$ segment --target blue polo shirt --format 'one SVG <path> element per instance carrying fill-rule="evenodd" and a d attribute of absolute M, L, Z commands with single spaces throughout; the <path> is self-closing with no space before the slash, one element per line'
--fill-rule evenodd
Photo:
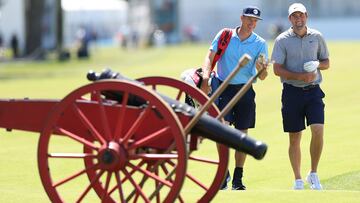
<path fill-rule="evenodd" d="M 246 66 L 242 68 L 230 82 L 230 84 L 245 84 L 250 78 L 256 74 L 256 70 L 255 63 L 258 58 L 259 54 L 264 54 L 268 59 L 268 51 L 266 43 L 264 39 L 259 36 L 255 33 L 252 33 L 245 41 L 241 41 L 236 32 L 239 27 L 233 29 L 231 40 L 226 50 L 220 59 L 217 64 L 217 76 L 220 80 L 224 81 L 227 77 L 237 65 L 240 58 L 246 53 L 250 55 L 252 59 Z M 216 52 L 218 47 L 218 41 L 222 32 L 222 29 L 216 36 L 212 42 L 209 50 Z"/>

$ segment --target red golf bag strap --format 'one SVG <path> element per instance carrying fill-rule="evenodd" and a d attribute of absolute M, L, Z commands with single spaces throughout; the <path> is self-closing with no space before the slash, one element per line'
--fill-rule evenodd
<path fill-rule="evenodd" d="M 211 70 L 212 72 L 217 62 L 221 57 L 224 53 L 227 47 L 230 42 L 232 34 L 232 29 L 228 28 L 224 28 L 222 31 L 220 38 L 219 36 L 218 44 L 218 48 L 216 53 L 211 67 Z M 201 67 L 200 69 L 196 69 L 192 75 L 193 76 L 191 76 L 195 84 L 200 88 L 202 80 L 202 72 Z"/>
<path fill-rule="evenodd" d="M 224 53 L 227 47 L 230 42 L 232 34 L 232 29 L 228 28 L 224 28 L 219 39 L 218 44 L 218 48 L 216 53 L 211 67 L 211 71 L 213 70 L 217 62 Z"/>

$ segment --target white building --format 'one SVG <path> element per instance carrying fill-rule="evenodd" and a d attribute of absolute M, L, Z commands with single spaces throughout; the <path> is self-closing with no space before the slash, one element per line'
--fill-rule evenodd
<path fill-rule="evenodd" d="M 63 25 L 64 31 L 64 40 L 65 46 L 71 45 L 76 39 L 76 34 L 80 28 L 85 28 L 89 32 L 96 33 L 98 39 L 100 39 L 100 42 L 107 43 L 104 41 L 111 41 L 116 35 L 127 23 L 127 19 L 128 5 L 126 2 L 118 0 L 85 0 L 87 1 L 79 0 L 62 0 L 62 5 L 64 12 L 64 21 Z"/>
<path fill-rule="evenodd" d="M 25 37 L 26 39 L 25 30 L 25 5 L 24 0 L 13 0 L 9 1 L 0 1 L 0 33 L 3 37 L 4 42 L 5 46 L 9 46 L 11 37 L 14 34 L 18 37 L 19 41 L 19 46 L 20 50 L 23 50 L 25 45 Z"/>
<path fill-rule="evenodd" d="M 118 32 L 120 28 L 127 23 L 127 2 L 120 0 L 62 0 L 62 6 L 64 11 L 63 16 L 63 39 L 66 46 L 75 41 L 77 30 L 82 26 L 96 32 L 100 38 L 106 38 L 111 39 Z M 4 44 L 6 46 L 10 46 L 10 40 L 12 35 L 15 33 L 19 41 L 19 48 L 21 53 L 23 53 L 26 45 L 27 21 L 27 5 L 30 2 L 26 0 L 0 0 L 0 34 L 3 38 Z M 45 0 L 44 16 L 42 22 L 43 35 L 42 36 L 42 47 L 46 49 L 53 49 L 56 45 L 56 22 L 54 9 L 56 0 Z"/>
<path fill-rule="evenodd" d="M 64 10 L 63 35 L 65 46 L 75 41 L 77 31 L 82 25 L 96 32 L 100 38 L 110 39 L 120 31 L 126 34 L 133 32 L 137 33 L 138 37 L 144 41 L 149 39 L 150 34 L 156 29 L 156 24 L 162 24 L 163 29 L 169 29 L 168 36 L 171 42 L 181 41 L 189 28 L 196 32 L 202 41 L 210 41 L 219 30 L 224 27 L 237 27 L 240 23 L 240 16 L 244 7 L 248 5 L 254 5 L 260 8 L 264 20 L 259 22 L 255 31 L 265 38 L 271 38 L 270 28 L 274 25 L 281 23 L 286 28 L 290 26 L 287 17 L 287 10 L 289 5 L 294 2 L 303 2 L 307 8 L 309 15 L 309 25 L 321 31 L 327 39 L 360 39 L 360 1 L 356 0 L 271 0 L 226 0 L 222 1 L 214 0 L 130 0 L 129 3 L 123 0 L 62 0 L 62 6 Z M 8 47 L 12 33 L 16 34 L 19 40 L 20 50 L 24 50 L 26 42 L 27 22 L 26 16 L 28 0 L 0 0 L 0 33 Z M 55 30 L 53 24 L 48 22 L 47 26 L 53 29 L 44 30 L 44 36 L 42 40 L 43 47 L 51 47 L 54 43 Z M 48 10 L 43 21 L 46 23 L 52 11 Z M 46 4 L 53 4 L 59 0 L 45 0 Z M 170 4 L 172 9 L 163 8 Z"/>

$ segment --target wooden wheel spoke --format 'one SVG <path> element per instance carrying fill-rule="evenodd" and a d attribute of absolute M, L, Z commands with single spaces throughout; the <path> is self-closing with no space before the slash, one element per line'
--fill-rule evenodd
<path fill-rule="evenodd" d="M 186 177 L 188 178 L 196 184 L 202 188 L 206 191 L 208 190 L 208 187 L 206 186 L 202 183 L 201 182 L 201 181 L 197 179 L 193 176 L 188 173 L 186 173 Z"/>
<path fill-rule="evenodd" d="M 119 180 L 121 184 L 128 180 L 129 179 L 125 176 L 122 180 Z M 117 186 L 114 187 L 110 190 L 109 195 L 111 195 L 117 188 Z M 140 161 L 142 162 L 138 163 L 137 167 L 142 167 L 145 163 L 144 161 Z M 135 173 L 136 171 L 136 169 L 132 169 L 129 173 L 131 175 Z"/>
<path fill-rule="evenodd" d="M 150 202 L 150 201 L 146 196 L 142 189 L 141 188 L 133 179 L 129 173 L 126 169 L 126 167 L 123 171 L 125 175 L 133 185 L 138 194 L 140 194 L 140 195 L 145 201 L 146 202 Z"/>
<path fill-rule="evenodd" d="M 208 190 L 208 187 L 205 185 L 199 180 L 192 175 L 188 173 L 186 173 L 186 177 L 188 178 L 197 185 L 206 191 Z M 191 160 L 198 161 L 203 163 L 218 164 L 220 163 L 217 161 L 212 160 L 204 158 L 196 157 L 189 156 L 190 161 Z M 172 166 L 173 166 L 177 165 L 170 160 L 168 160 L 167 163 L 168 163 Z"/>
<path fill-rule="evenodd" d="M 204 163 L 207 163 L 217 165 L 219 164 L 219 161 L 217 160 L 213 160 L 205 158 L 192 156 L 189 156 L 189 160 L 196 161 Z"/>
<path fill-rule="evenodd" d="M 156 202 L 159 203 L 160 203 L 160 194 L 159 192 L 156 196 Z M 157 167 L 153 170 L 155 170 L 155 175 L 159 176 L 159 170 L 158 169 L 160 168 Z M 155 180 L 155 188 L 159 187 L 159 186 L 161 183 L 157 180 Z"/>
<path fill-rule="evenodd" d="M 167 175 L 169 174 L 169 171 L 165 165 L 165 163 L 162 163 L 160 166 L 164 173 Z M 182 203 L 185 202 L 182 196 L 181 195 L 180 193 L 178 196 L 179 203 L 180 202 Z M 173 182 L 172 181 L 172 178 L 171 177 L 173 176 L 169 176 L 169 181 Z"/>
<path fill-rule="evenodd" d="M 169 171 L 163 162 L 160 166 L 164 172 L 165 174 L 169 174 Z M 170 178 L 170 180 L 171 180 L 171 179 Z"/>
<path fill-rule="evenodd" d="M 96 97 L 99 105 L 98 104 L 100 116 L 102 124 L 104 131 L 105 136 L 109 142 L 112 138 L 109 124 L 105 109 L 104 104 L 103 106 L 101 95 L 99 91 L 96 91 L 95 94 Z"/>
<path fill-rule="evenodd" d="M 127 144 L 129 139 L 132 137 L 141 125 L 143 121 L 146 117 L 150 111 L 152 107 L 151 108 L 151 104 L 147 104 L 149 105 L 141 112 L 139 116 L 124 137 L 123 142 L 125 144 Z"/>
<path fill-rule="evenodd" d="M 84 197 L 85 197 L 92 187 L 93 187 L 94 183 L 98 181 L 105 171 L 103 170 L 101 170 L 91 181 L 91 182 L 88 186 L 82 193 L 76 202 L 78 203 L 82 201 Z"/>
<path fill-rule="evenodd" d="M 125 203 L 126 202 L 124 197 L 122 185 L 121 181 L 120 170 L 119 172 L 115 172 L 115 175 L 117 184 L 115 188 L 118 188 L 120 198 L 121 202 L 121 203 Z M 111 190 L 109 194 L 110 196 L 111 192 Z"/>
<path fill-rule="evenodd" d="M 180 203 L 184 203 L 185 202 L 182 196 L 181 195 L 180 193 L 178 196 L 178 199 Z"/>
<path fill-rule="evenodd" d="M 123 126 L 127 104 L 129 96 L 129 94 L 128 92 L 124 92 L 121 106 L 116 124 L 116 128 L 114 134 L 114 139 L 117 140 L 121 137 L 122 137 L 122 132 Z"/>
<path fill-rule="evenodd" d="M 95 170 L 98 169 L 99 166 L 98 165 L 94 165 L 90 167 L 77 172 L 72 175 L 71 175 L 68 177 L 63 179 L 52 185 L 53 187 L 57 187 L 69 181 L 74 179 L 83 174 L 91 170 Z"/>
<path fill-rule="evenodd" d="M 132 168 L 132 169 L 136 169 L 136 170 L 153 179 L 171 188 L 173 184 L 170 182 L 158 176 L 153 173 L 143 169 L 130 163 L 128 163 L 128 166 Z"/>
<path fill-rule="evenodd" d="M 152 194 L 150 195 L 149 199 L 151 200 L 159 193 L 161 189 L 164 185 L 165 184 L 161 182 L 156 188 Z M 176 171 L 176 167 L 174 167 L 172 171 L 169 173 L 165 175 L 167 175 L 165 179 L 166 180 L 172 183 L 171 181 L 172 177 L 175 173 Z"/>
<path fill-rule="evenodd" d="M 136 193 L 135 192 L 135 197 L 133 202 L 136 203 L 137 202 L 139 197 L 140 197 L 140 194 Z"/>
<path fill-rule="evenodd" d="M 176 166 L 176 164 L 170 160 L 166 160 L 166 164 L 167 163 L 174 167 Z"/>
<path fill-rule="evenodd" d="M 133 155 L 128 158 L 130 159 L 134 159 L 151 160 L 155 160 L 172 159 L 178 159 L 178 155 L 176 154 L 135 154 L 137 155 Z"/>
<path fill-rule="evenodd" d="M 112 174 L 112 172 L 108 172 L 107 175 L 105 185 L 104 192 L 102 198 L 102 202 L 106 202 L 105 201 L 108 196 L 110 199 L 110 195 L 108 195 L 108 189 L 109 187 Z"/>
<path fill-rule="evenodd" d="M 55 127 L 55 130 L 59 132 L 76 141 L 84 145 L 85 145 L 90 148 L 95 150 L 99 150 L 99 147 L 98 147 L 91 142 L 82 137 L 79 136 L 64 129 L 59 127 Z"/>
<path fill-rule="evenodd" d="M 78 117 L 82 123 L 90 132 L 93 137 L 103 145 L 106 144 L 106 140 L 100 134 L 93 125 L 87 118 L 85 115 L 78 106 L 74 103 L 73 108 L 73 109 L 75 113 Z"/>
<path fill-rule="evenodd" d="M 71 158 L 69 159 L 74 158 L 95 158 L 96 156 L 97 155 L 86 153 L 49 153 L 48 156 L 50 158 Z"/>
<path fill-rule="evenodd" d="M 156 90 L 156 84 L 153 84 L 151 85 L 153 90 Z"/>
<path fill-rule="evenodd" d="M 143 138 L 139 140 L 138 140 L 130 146 L 129 145 L 129 150 L 138 148 L 152 142 L 153 141 L 160 138 L 160 137 L 168 134 L 171 130 L 169 126 L 167 126 L 163 128 Z"/>
<path fill-rule="evenodd" d="M 183 93 L 182 89 L 181 91 L 180 89 L 176 97 L 176 100 L 179 101 Z"/>
<path fill-rule="evenodd" d="M 147 180 L 148 178 L 148 176 L 144 175 L 143 176 L 139 184 L 140 187 L 144 187 L 143 186 Z M 129 202 L 134 195 L 135 195 L 139 196 L 136 194 L 136 190 L 133 190 L 128 196 L 126 200 L 126 202 Z M 146 168 L 146 170 L 150 170 L 150 166 L 148 165 Z M 135 169 L 132 170 L 135 171 Z"/>

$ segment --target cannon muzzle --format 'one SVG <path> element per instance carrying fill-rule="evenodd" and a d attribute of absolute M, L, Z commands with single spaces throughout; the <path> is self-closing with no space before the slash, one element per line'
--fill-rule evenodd
<path fill-rule="evenodd" d="M 256 159 L 260 160 L 265 156 L 267 149 L 267 145 L 260 141 L 255 140 L 246 134 L 238 130 L 220 122 L 216 119 L 207 115 L 203 115 L 198 122 L 194 127 L 191 132 L 201 134 L 202 136 L 219 143 L 223 144 L 236 150 L 244 152 L 251 155 Z"/>

